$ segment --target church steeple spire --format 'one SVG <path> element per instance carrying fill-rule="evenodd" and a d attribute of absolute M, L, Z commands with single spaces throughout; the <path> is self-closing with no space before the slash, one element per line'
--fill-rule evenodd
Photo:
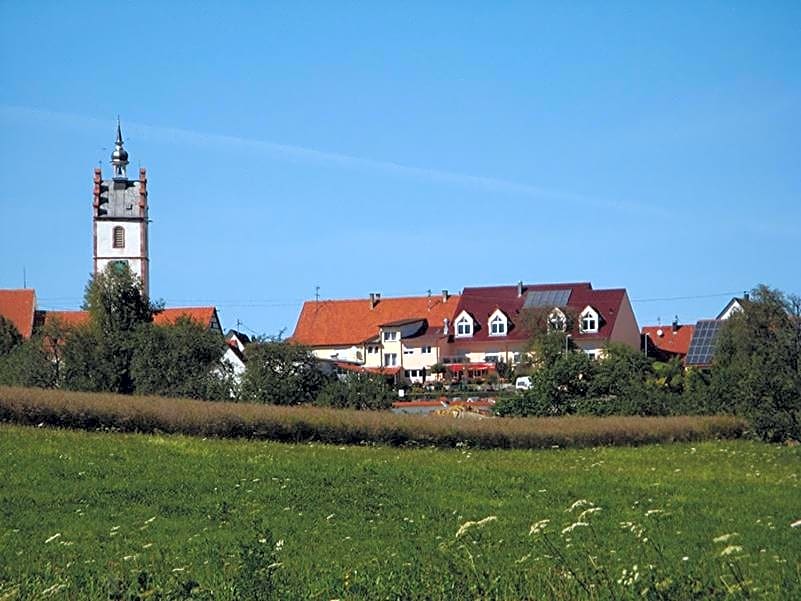
<path fill-rule="evenodd" d="M 127 180 L 126 167 L 128 163 L 128 153 L 123 147 L 123 137 L 122 137 L 120 121 L 118 116 L 117 136 L 114 150 L 111 156 L 111 162 L 113 166 L 113 179 L 118 180 Z"/>

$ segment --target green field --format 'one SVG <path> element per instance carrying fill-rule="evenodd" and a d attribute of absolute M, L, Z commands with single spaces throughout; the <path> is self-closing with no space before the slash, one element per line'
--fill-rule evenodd
<path fill-rule="evenodd" d="M 790 526 L 801 518 L 801 449 L 741 441 L 690 443 L 631 447 L 527 451 L 308 445 L 131 434 L 101 434 L 0 425 L 0 599 L 450 599 L 801 598 L 801 527 Z"/>

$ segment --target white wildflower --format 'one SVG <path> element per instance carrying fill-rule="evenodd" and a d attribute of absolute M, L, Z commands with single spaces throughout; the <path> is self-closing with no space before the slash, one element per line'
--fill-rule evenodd
<path fill-rule="evenodd" d="M 593 506 L 593 503 L 585 499 L 579 499 L 572 504 L 565 512 L 571 512 L 578 508 L 589 506 Z"/>
<path fill-rule="evenodd" d="M 284 539 L 279 539 L 275 544 L 274 548 L 276 552 L 280 552 L 282 549 L 284 545 Z"/>
<path fill-rule="evenodd" d="M 544 519 L 537 522 L 530 527 L 529 535 L 535 534 L 539 534 L 540 532 L 544 531 L 547 526 L 550 522 L 550 519 Z"/>
<path fill-rule="evenodd" d="M 663 513 L 663 510 L 659 509 L 651 509 L 647 511 L 646 510 L 645 516 L 649 516 L 658 514 Z"/>
<path fill-rule="evenodd" d="M 566 527 L 560 533 L 565 534 L 571 532 L 576 528 L 581 527 L 585 527 L 589 526 L 589 522 L 584 522 L 578 521 Z"/>
<path fill-rule="evenodd" d="M 45 544 L 47 544 L 61 537 L 61 533 L 57 533 L 45 540 Z"/>
<path fill-rule="evenodd" d="M 325 519 L 327 520 L 331 520 L 335 515 L 335 513 L 331 513 L 333 514 L 329 514 Z"/>
<path fill-rule="evenodd" d="M 732 538 L 739 535 L 735 532 L 733 533 L 732 533 L 721 535 L 713 539 L 713 542 L 718 543 L 725 542 Z"/>
<path fill-rule="evenodd" d="M 42 595 L 48 596 L 58 592 L 68 587 L 65 583 L 60 583 L 52 586 L 42 591 Z"/>
<path fill-rule="evenodd" d="M 603 509 L 599 507 L 592 507 L 583 511 L 578 517 L 578 521 L 582 521 L 586 518 L 585 517 L 601 511 Z"/>
<path fill-rule="evenodd" d="M 152 516 L 152 517 L 148 519 L 143 523 L 147 524 L 152 523 L 156 518 L 156 516 Z"/>
<path fill-rule="evenodd" d="M 727 556 L 732 554 L 741 552 L 743 550 L 742 546 L 734 545 L 729 545 L 721 551 L 720 556 Z"/>
<path fill-rule="evenodd" d="M 790 524 L 790 527 L 793 528 L 801 527 L 801 519 L 798 520 Z"/>
<path fill-rule="evenodd" d="M 683 556 L 681 559 L 681 560 L 686 562 L 687 560 L 688 562 L 689 558 L 688 556 Z"/>
<path fill-rule="evenodd" d="M 497 516 L 489 516 L 478 521 L 468 521 L 461 525 L 454 538 L 459 538 L 465 534 L 470 528 L 474 527 L 481 527 L 487 523 L 497 520 Z"/>

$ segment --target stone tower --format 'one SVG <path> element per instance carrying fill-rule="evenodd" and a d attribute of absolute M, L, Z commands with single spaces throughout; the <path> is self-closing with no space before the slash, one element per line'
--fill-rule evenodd
<path fill-rule="evenodd" d="M 100 167 L 94 169 L 93 212 L 93 268 L 95 274 L 104 270 L 108 264 L 121 265 L 127 263 L 131 271 L 141 279 L 144 294 L 149 297 L 148 207 L 147 202 L 147 186 L 146 169 L 140 168 L 138 180 L 130 180 L 127 176 L 128 154 L 124 148 L 120 124 L 118 119 L 117 137 L 111 159 L 113 174 L 111 179 L 103 180 Z"/>

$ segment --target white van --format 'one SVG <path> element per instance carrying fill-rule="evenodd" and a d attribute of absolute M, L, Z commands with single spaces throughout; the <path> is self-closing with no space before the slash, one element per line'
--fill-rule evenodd
<path fill-rule="evenodd" d="M 529 390 L 531 386 L 531 380 L 530 376 L 521 376 L 516 379 L 515 386 L 516 390 Z"/>

